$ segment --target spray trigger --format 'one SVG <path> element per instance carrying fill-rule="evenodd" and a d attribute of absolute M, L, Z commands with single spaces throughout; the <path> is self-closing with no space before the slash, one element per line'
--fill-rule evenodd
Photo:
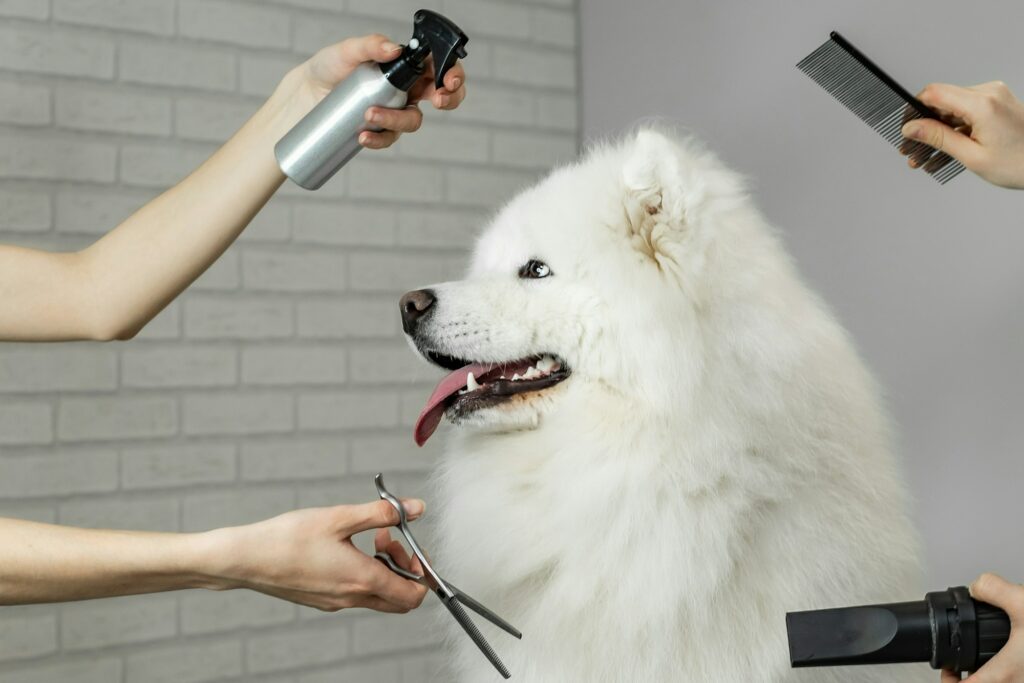
<path fill-rule="evenodd" d="M 421 9 L 414 14 L 414 33 L 410 48 L 415 40 L 418 48 L 428 47 L 434 61 L 435 85 L 438 89 L 444 88 L 444 76 L 455 64 L 457 60 L 468 56 L 465 47 L 469 37 L 455 24 L 444 16 L 429 10 Z"/>
<path fill-rule="evenodd" d="M 397 59 L 379 65 L 381 70 L 392 85 L 401 90 L 409 91 L 422 75 L 425 61 L 432 55 L 435 75 L 435 84 L 438 89 L 444 88 L 444 77 L 459 59 L 468 56 L 465 48 L 468 38 L 460 28 L 444 16 L 429 10 L 422 9 L 415 12 L 413 35 Z"/>

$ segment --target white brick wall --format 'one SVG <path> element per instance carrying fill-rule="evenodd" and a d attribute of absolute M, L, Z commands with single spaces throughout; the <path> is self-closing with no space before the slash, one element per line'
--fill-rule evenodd
<path fill-rule="evenodd" d="M 365 152 L 325 188 L 312 194 L 287 185 L 216 265 L 131 342 L 106 344 L 0 345 L 0 515 L 90 527 L 186 531 L 253 521 L 297 507 L 364 502 L 373 498 L 371 474 L 382 469 L 402 495 L 421 495 L 438 443 L 416 450 L 409 429 L 437 375 L 414 360 L 401 338 L 396 301 L 403 291 L 460 273 L 473 231 L 509 196 L 552 164 L 572 157 L 577 145 L 576 0 L 235 0 L 0 0 L 0 242 L 57 249 L 77 249 L 112 227 L 200 163 L 247 118 L 288 69 L 327 43 L 371 31 L 406 40 L 413 11 L 424 4 L 447 14 L 469 32 L 469 98 L 459 111 L 439 113 L 426 106 L 424 128 L 385 153 Z M 431 612 L 395 617 L 358 612 L 327 615 L 250 592 L 187 591 L 74 604 L 0 608 L 0 680 L 12 683 L 181 683 L 210 681 L 314 683 L 361 681 L 412 683 L 446 679 Z"/>

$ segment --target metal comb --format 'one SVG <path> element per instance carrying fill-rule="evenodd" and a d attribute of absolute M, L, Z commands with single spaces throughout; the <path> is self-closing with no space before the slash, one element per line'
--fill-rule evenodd
<path fill-rule="evenodd" d="M 948 155 L 920 142 L 906 140 L 900 131 L 907 121 L 922 118 L 941 120 L 939 114 L 919 101 L 836 31 L 832 31 L 828 40 L 795 66 L 870 126 L 891 144 L 900 148 L 924 170 L 942 185 L 964 171 L 964 166 Z"/>

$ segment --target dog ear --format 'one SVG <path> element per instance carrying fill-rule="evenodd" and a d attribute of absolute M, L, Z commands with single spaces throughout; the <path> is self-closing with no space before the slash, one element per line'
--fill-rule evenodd
<path fill-rule="evenodd" d="M 675 142 L 666 136 L 653 130 L 642 129 L 628 145 L 627 156 L 622 175 L 624 206 L 630 238 L 636 248 L 656 259 L 665 254 L 669 241 L 678 241 L 686 229 L 685 185 L 678 148 Z"/>

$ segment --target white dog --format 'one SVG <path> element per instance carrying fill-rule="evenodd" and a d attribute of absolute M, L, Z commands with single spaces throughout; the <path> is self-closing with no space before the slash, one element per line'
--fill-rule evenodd
<path fill-rule="evenodd" d="M 504 208 L 479 240 L 468 278 L 408 293 L 402 300 L 404 328 L 423 357 L 452 371 L 431 396 L 416 428 L 416 439 L 425 442 L 444 416 L 457 425 L 439 472 L 439 558 L 458 558 L 457 584 L 523 630 L 521 643 L 477 620 L 517 680 L 532 683 L 667 681 L 746 683 L 792 681 L 931 681 L 926 665 L 791 671 L 784 624 L 787 611 L 920 598 L 918 551 L 876 386 L 839 324 L 800 279 L 778 240 L 746 196 L 737 177 L 706 152 L 648 129 L 619 144 L 601 147 L 521 194 Z M 454 639 L 459 680 L 474 683 L 498 679 L 490 664 L 460 631 Z"/>

